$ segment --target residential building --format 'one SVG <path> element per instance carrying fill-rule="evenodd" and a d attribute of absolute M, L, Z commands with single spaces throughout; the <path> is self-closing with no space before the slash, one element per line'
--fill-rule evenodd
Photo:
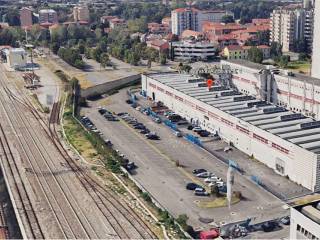
<path fill-rule="evenodd" d="M 320 240 L 320 200 L 316 200 L 292 207 L 291 206 L 290 213 L 291 211 L 290 218 L 290 239 L 315 239 Z"/>
<path fill-rule="evenodd" d="M 270 20 L 266 19 L 252 19 L 252 23 L 244 24 L 244 25 L 236 23 L 230 23 L 226 24 L 222 23 L 217 23 L 205 22 L 202 29 L 204 33 L 206 38 L 217 46 L 222 50 L 225 46 L 234 45 L 244 45 L 247 41 L 254 42 L 258 40 L 257 36 L 259 32 L 269 31 L 270 27 Z"/>
<path fill-rule="evenodd" d="M 31 8 L 26 7 L 22 7 L 24 8 L 21 8 L 20 13 L 20 19 L 21 27 L 25 28 L 29 28 L 33 25 L 33 21 L 32 17 L 33 13 Z"/>
<path fill-rule="evenodd" d="M 109 22 L 111 30 L 112 29 L 119 27 L 126 26 L 126 21 L 124 19 L 114 18 L 115 19 L 111 19 Z"/>
<path fill-rule="evenodd" d="M 190 30 L 199 31 L 199 25 L 198 21 L 199 21 L 198 15 L 200 11 L 198 9 L 192 8 L 178 8 L 180 9 L 176 9 L 171 12 L 172 30 L 172 34 L 180 35 L 183 31 L 188 29 Z"/>
<path fill-rule="evenodd" d="M 58 19 L 57 12 L 52 9 L 43 9 L 39 11 L 39 24 L 42 25 L 49 26 L 58 23 Z"/>
<path fill-rule="evenodd" d="M 90 18 L 89 14 L 89 10 L 87 6 L 75 6 L 73 9 L 73 13 L 74 21 L 76 22 L 80 21 L 89 22 Z"/>
<path fill-rule="evenodd" d="M 315 3 L 315 9 L 314 28 L 314 32 L 313 47 L 312 64 L 311 75 L 316 78 L 320 79 L 320 2 L 318 1 L 316 2 Z"/>
<path fill-rule="evenodd" d="M 170 29 L 168 25 L 156 23 L 148 23 L 148 29 L 149 33 L 158 34 L 168 34 L 170 31 Z"/>
<path fill-rule="evenodd" d="M 208 87 L 206 80 L 195 75 L 172 73 L 153 73 L 142 76 L 142 90 L 147 96 L 157 102 L 160 101 L 171 110 L 180 115 L 201 128 L 218 135 L 224 140 L 236 148 L 272 169 L 279 175 L 288 177 L 292 181 L 314 191 L 320 191 L 320 145 L 319 140 L 320 122 L 271 103 L 263 99 L 258 98 L 240 90 L 241 83 L 250 85 L 251 82 L 247 83 L 247 75 L 254 76 L 256 84 L 269 86 L 266 81 L 264 71 L 268 68 L 247 61 L 238 72 L 234 72 L 234 76 L 241 75 L 236 81 L 237 85 L 234 89 L 216 82 L 212 87 Z M 222 64 L 228 64 L 228 61 L 222 61 Z M 259 70 L 255 70 L 255 66 L 259 66 Z"/>
<path fill-rule="evenodd" d="M 115 16 L 103 16 L 100 18 L 100 22 L 104 24 L 109 23 L 110 20 L 118 18 Z"/>
<path fill-rule="evenodd" d="M 172 42 L 171 45 L 171 58 L 174 60 L 201 60 L 203 61 L 211 59 L 215 57 L 216 55 L 217 50 L 212 43 L 205 41 L 182 41 L 180 42 Z"/>
<path fill-rule="evenodd" d="M 176 9 L 171 12 L 172 29 L 172 33 L 178 35 L 180 35 L 184 30 L 188 30 L 201 31 L 202 29 L 202 25 L 206 22 L 208 21 L 213 22 L 221 22 L 223 16 L 228 15 L 232 15 L 232 13 L 225 11 L 201 11 L 195 8 L 187 7 L 189 8 L 180 8 Z"/>
<path fill-rule="evenodd" d="M 166 17 L 162 19 L 161 23 L 164 25 L 168 26 L 170 29 L 171 32 L 172 25 L 171 21 L 171 17 Z"/>
<path fill-rule="evenodd" d="M 310 50 L 312 48 L 313 28 L 313 10 L 307 10 L 300 7 L 298 8 L 293 8 L 282 8 L 276 9 L 272 12 L 271 17 L 271 27 L 270 42 L 276 42 L 282 45 L 282 50 L 285 52 L 293 51 L 295 42 L 301 40 L 305 40 Z"/>
<path fill-rule="evenodd" d="M 233 45 L 229 45 L 231 46 L 226 46 L 223 50 L 223 54 L 222 54 L 225 58 L 229 60 L 238 59 L 242 59 L 247 60 L 249 51 L 253 46 L 247 46 Z M 270 58 L 270 47 L 266 45 L 258 45 L 260 46 L 255 46 L 260 50 L 261 50 L 263 54 L 263 59 L 267 59 Z"/>
<path fill-rule="evenodd" d="M 204 34 L 202 32 L 198 32 L 191 30 L 187 30 L 183 31 L 180 37 L 180 39 L 185 40 L 192 39 L 199 40 L 204 39 Z"/>
<path fill-rule="evenodd" d="M 167 52 L 169 48 L 169 43 L 167 41 L 163 40 L 152 40 L 147 42 L 147 46 L 155 49 L 159 51 L 160 52 Z"/>

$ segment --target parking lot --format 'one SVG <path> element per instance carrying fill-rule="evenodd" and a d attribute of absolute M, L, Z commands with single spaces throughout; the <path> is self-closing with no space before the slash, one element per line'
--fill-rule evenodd
<path fill-rule="evenodd" d="M 253 223 L 256 223 L 284 216 L 288 214 L 288 210 L 284 210 L 284 203 L 245 177 L 237 173 L 235 175 L 235 184 L 233 190 L 240 191 L 244 199 L 238 203 L 231 206 L 230 212 L 227 207 L 211 208 L 199 208 L 198 202 L 208 201 L 212 198 L 206 197 L 196 197 L 193 192 L 185 189 L 186 184 L 193 181 L 204 185 L 202 180 L 197 178 L 192 174 L 192 170 L 198 168 L 204 168 L 226 181 L 227 166 L 225 164 L 208 152 L 187 141 L 183 138 L 176 137 L 170 129 L 162 124 L 156 123 L 149 117 L 136 110 L 124 102 L 127 98 L 126 91 L 122 90 L 120 93 L 113 95 L 108 98 L 90 102 L 89 107 L 82 110 L 82 114 L 88 116 L 102 132 L 104 137 L 110 139 L 115 148 L 125 155 L 138 166 L 134 173 L 135 178 L 152 196 L 158 200 L 160 204 L 176 217 L 180 214 L 187 214 L 189 218 L 189 223 L 195 227 L 208 227 L 201 219 L 212 219 L 216 224 L 220 224 L 244 220 L 248 218 L 252 218 Z M 123 121 L 108 121 L 96 111 L 98 106 L 103 106 L 107 109 L 116 113 L 123 112 L 127 112 L 153 132 L 160 136 L 160 140 L 149 140 L 133 128 Z M 277 237 L 284 237 L 288 236 L 288 228 L 285 227 L 277 232 Z M 218 141 L 216 144 L 222 147 L 223 143 Z M 176 166 L 177 161 L 182 168 Z"/>

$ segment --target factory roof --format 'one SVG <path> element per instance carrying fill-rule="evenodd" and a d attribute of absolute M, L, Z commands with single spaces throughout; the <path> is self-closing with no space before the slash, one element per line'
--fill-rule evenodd
<path fill-rule="evenodd" d="M 308 218 L 317 224 L 319 224 L 320 226 L 320 202 L 319 197 L 317 200 L 309 201 L 306 197 L 305 203 L 304 203 L 300 205 L 293 206 L 294 209 L 298 211 L 306 217 Z"/>
<path fill-rule="evenodd" d="M 213 86 L 209 91 L 205 80 L 188 74 L 168 73 L 154 73 L 147 76 L 180 92 L 216 108 L 259 128 L 278 136 L 283 139 L 299 146 L 316 154 L 320 154 L 320 121 L 315 121 L 311 118 L 305 116 L 300 113 L 293 112 L 281 107 L 259 100 L 252 96 L 242 94 L 236 90 L 228 88 L 224 86 L 218 85 Z"/>

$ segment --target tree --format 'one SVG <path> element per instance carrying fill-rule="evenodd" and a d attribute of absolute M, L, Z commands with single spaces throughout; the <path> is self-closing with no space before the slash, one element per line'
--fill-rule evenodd
<path fill-rule="evenodd" d="M 160 63 L 161 65 L 165 65 L 167 61 L 167 59 L 166 54 L 162 53 L 160 55 Z"/>
<path fill-rule="evenodd" d="M 282 45 L 276 42 L 272 42 L 270 48 L 270 54 L 272 58 L 274 58 L 282 56 Z"/>
<path fill-rule="evenodd" d="M 269 45 L 270 35 L 270 31 L 259 31 L 257 34 L 257 44 L 260 45 Z"/>
<path fill-rule="evenodd" d="M 282 68 L 286 68 L 288 66 L 289 60 L 289 56 L 281 56 L 277 58 L 276 61 L 278 65 Z"/>
<path fill-rule="evenodd" d="M 101 67 L 105 68 L 106 66 L 110 65 L 110 59 L 108 54 L 107 53 L 103 53 L 102 55 L 101 53 L 100 61 Z"/>
<path fill-rule="evenodd" d="M 263 59 L 263 54 L 262 50 L 261 50 L 256 47 L 251 47 L 248 52 L 248 60 L 256 63 L 262 63 Z"/>
<path fill-rule="evenodd" d="M 223 16 L 221 21 L 226 24 L 229 23 L 234 23 L 234 19 L 232 15 L 225 15 Z"/>
<path fill-rule="evenodd" d="M 129 31 L 133 33 L 137 32 L 141 32 L 143 33 L 147 32 L 148 28 L 147 19 L 145 16 L 135 19 L 131 20 L 130 19 L 127 23 Z"/>
<path fill-rule="evenodd" d="M 8 11 L 5 16 L 5 21 L 11 26 L 20 26 L 20 18 L 19 11 L 15 9 L 12 9 L 8 10 Z"/>
<path fill-rule="evenodd" d="M 308 46 L 306 39 L 302 39 L 294 41 L 293 46 L 293 51 L 299 53 L 308 53 L 310 52 Z"/>

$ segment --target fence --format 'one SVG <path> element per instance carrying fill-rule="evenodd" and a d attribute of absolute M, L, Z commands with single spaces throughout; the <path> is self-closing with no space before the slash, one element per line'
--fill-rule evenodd
<path fill-rule="evenodd" d="M 191 142 L 201 147 L 202 147 L 202 143 L 200 139 L 199 141 L 199 138 L 196 136 L 190 134 L 186 134 L 185 139 L 186 139 Z"/>

